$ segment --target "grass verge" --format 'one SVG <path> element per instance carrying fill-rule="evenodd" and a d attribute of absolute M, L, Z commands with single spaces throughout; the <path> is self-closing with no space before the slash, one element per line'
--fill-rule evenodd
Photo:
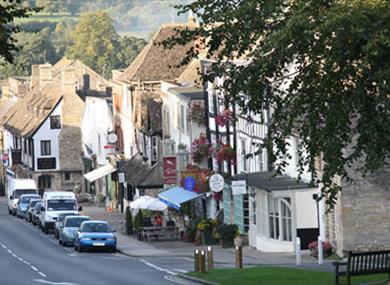
<path fill-rule="evenodd" d="M 217 269 L 204 274 L 192 272 L 187 275 L 214 282 L 224 285 L 232 285 L 240 284 L 251 285 L 251 284 L 262 285 L 331 285 L 335 284 L 335 277 L 334 273 L 318 271 L 279 267 L 253 267 L 255 268 L 235 269 Z M 358 284 L 383 281 L 387 279 L 387 274 L 379 274 L 375 275 L 352 277 L 352 284 L 356 285 Z M 346 284 L 346 278 L 340 278 L 341 284 Z M 390 283 L 382 283 L 385 284 L 390 284 Z"/>

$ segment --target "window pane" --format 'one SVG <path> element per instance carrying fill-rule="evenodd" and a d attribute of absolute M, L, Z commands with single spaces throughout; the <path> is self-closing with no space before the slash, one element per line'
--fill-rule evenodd
<path fill-rule="evenodd" d="M 61 127 L 61 125 L 60 116 L 58 115 L 54 116 L 51 116 L 50 119 L 50 125 L 51 129 L 60 129 Z"/>

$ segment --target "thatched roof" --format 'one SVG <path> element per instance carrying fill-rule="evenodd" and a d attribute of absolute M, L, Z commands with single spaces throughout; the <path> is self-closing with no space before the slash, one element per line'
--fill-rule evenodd
<path fill-rule="evenodd" d="M 171 49 L 164 49 L 161 43 L 171 37 L 176 35 L 179 30 L 189 29 L 194 26 L 190 24 L 171 24 L 161 26 L 159 30 L 132 63 L 119 78 L 122 81 L 130 83 L 131 82 L 137 82 L 138 80 L 145 81 L 150 81 L 173 80 L 180 76 L 186 67 L 187 66 L 179 66 L 189 49 L 194 46 L 194 42 L 190 42 L 184 46 L 177 45 Z"/>

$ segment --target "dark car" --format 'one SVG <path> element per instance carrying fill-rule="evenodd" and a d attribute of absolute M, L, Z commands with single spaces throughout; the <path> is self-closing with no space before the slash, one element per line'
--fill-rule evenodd
<path fill-rule="evenodd" d="M 42 202 L 38 202 L 34 207 L 34 212 L 32 214 L 32 224 L 34 225 L 38 225 L 39 219 L 40 211 L 43 205 L 43 203 Z"/>
<path fill-rule="evenodd" d="M 28 205 L 27 210 L 26 217 L 25 217 L 28 222 L 32 222 L 32 219 L 33 213 L 35 210 L 34 208 L 37 203 L 43 201 L 40 199 L 34 199 L 34 198 L 30 200 Z"/>
<path fill-rule="evenodd" d="M 80 252 L 89 249 L 106 249 L 116 252 L 116 238 L 114 234 L 115 231 L 111 230 L 107 222 L 103 221 L 86 221 L 81 224 L 80 228 L 77 232 L 74 242 L 74 248 Z"/>
<path fill-rule="evenodd" d="M 88 216 L 67 216 L 64 220 L 63 225 L 59 230 L 59 244 L 64 246 L 69 245 L 73 245 L 74 243 L 75 236 L 82 222 L 91 220 Z"/>
<path fill-rule="evenodd" d="M 58 215 L 57 219 L 54 225 L 54 236 L 57 240 L 59 237 L 59 233 L 60 231 L 63 226 L 64 221 L 67 216 L 78 216 L 81 214 L 75 213 L 63 213 L 59 215 Z"/>

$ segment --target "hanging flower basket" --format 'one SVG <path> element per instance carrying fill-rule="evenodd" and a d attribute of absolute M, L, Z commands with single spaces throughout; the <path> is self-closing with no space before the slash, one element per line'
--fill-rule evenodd
<path fill-rule="evenodd" d="M 205 116 L 205 110 L 202 104 L 198 103 L 193 103 L 191 106 L 190 115 L 190 119 L 195 122 L 200 126 L 205 124 L 206 123 Z"/>
<path fill-rule="evenodd" d="M 209 178 L 212 172 L 208 169 L 204 169 L 194 165 L 188 165 L 182 172 L 181 174 L 180 185 L 184 187 L 184 182 L 187 177 L 190 176 L 194 178 L 195 180 L 195 186 L 194 191 L 198 193 L 204 193 L 209 191 Z"/>
<path fill-rule="evenodd" d="M 236 151 L 228 144 L 224 144 L 224 143 L 220 141 L 211 148 L 211 153 L 214 158 L 219 162 L 223 162 L 224 161 L 232 163 L 235 163 L 236 161 Z"/>
<path fill-rule="evenodd" d="M 217 125 L 222 127 L 226 125 L 228 122 L 234 120 L 233 113 L 230 109 L 226 109 L 220 114 L 219 114 L 215 117 L 215 121 Z"/>
<path fill-rule="evenodd" d="M 204 159 L 208 157 L 210 150 L 210 145 L 207 139 L 205 134 L 201 133 L 199 137 L 199 138 L 194 139 L 194 140 L 191 147 L 192 159 L 195 163 L 199 163 Z"/>

